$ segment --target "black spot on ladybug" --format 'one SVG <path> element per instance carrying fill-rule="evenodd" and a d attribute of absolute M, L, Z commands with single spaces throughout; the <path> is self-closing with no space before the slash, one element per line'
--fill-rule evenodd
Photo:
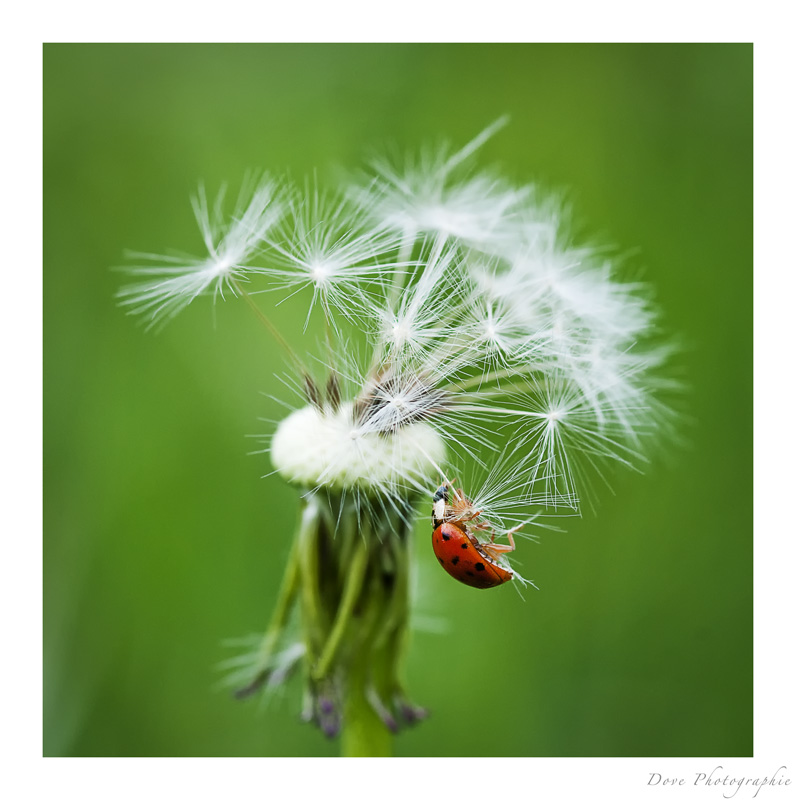
<path fill-rule="evenodd" d="M 459 556 L 454 556 L 451 563 L 454 565 L 458 564 L 460 559 L 459 560 Z"/>
<path fill-rule="evenodd" d="M 445 542 L 446 541 L 450 540 L 451 536 L 449 533 L 443 532 L 442 534 L 442 538 Z"/>
<path fill-rule="evenodd" d="M 476 563 L 474 568 L 478 571 L 484 571 L 486 566 L 482 563 Z"/>
<path fill-rule="evenodd" d="M 442 557 L 438 557 L 440 564 L 444 564 L 444 559 Z"/>
<path fill-rule="evenodd" d="M 466 573 L 467 575 L 471 577 L 475 577 L 475 572 L 474 574 L 471 570 L 467 570 Z"/>
<path fill-rule="evenodd" d="M 468 549 L 468 545 L 467 543 L 463 543 L 461 546 L 461 549 Z"/>

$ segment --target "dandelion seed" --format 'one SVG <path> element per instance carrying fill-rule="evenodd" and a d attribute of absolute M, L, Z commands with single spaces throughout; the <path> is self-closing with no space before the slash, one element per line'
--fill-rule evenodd
<path fill-rule="evenodd" d="M 242 188 L 231 221 L 224 221 L 222 210 L 225 190 L 220 191 L 211 210 L 208 205 L 205 189 L 201 185 L 191 201 L 208 254 L 203 258 L 164 256 L 143 253 L 133 255 L 156 264 L 125 267 L 126 271 L 136 276 L 150 278 L 143 283 L 130 285 L 119 291 L 120 305 L 129 308 L 131 313 L 143 315 L 148 321 L 148 328 L 165 323 L 199 296 L 210 293 L 217 297 L 237 293 L 236 281 L 248 281 L 249 275 L 259 270 L 248 263 L 260 246 L 263 238 L 282 214 L 282 206 L 276 198 L 276 184 L 269 178 L 252 187 L 248 183 Z"/>
<path fill-rule="evenodd" d="M 367 293 L 370 285 L 382 283 L 396 272 L 411 265 L 395 261 L 401 241 L 387 230 L 365 225 L 367 218 L 361 207 L 339 195 L 335 196 L 307 187 L 305 195 L 291 198 L 289 211 L 282 223 L 267 239 L 271 252 L 270 265 L 261 271 L 295 294 L 306 288 L 312 291 L 308 317 L 316 303 L 320 303 L 327 319 L 332 320 L 334 310 L 338 310 L 350 319 L 368 305 Z"/>
<path fill-rule="evenodd" d="M 495 175 L 483 174 L 462 178 L 456 177 L 461 167 L 478 148 L 507 122 L 507 118 L 501 118 L 461 150 L 449 155 L 445 147 L 434 150 L 423 150 L 415 159 L 407 158 L 397 165 L 384 158 L 373 159 L 371 165 L 374 175 L 365 186 L 353 191 L 354 196 L 367 199 L 372 214 L 385 225 L 411 239 L 422 233 L 453 238 L 476 247 L 500 238 L 513 211 L 529 192 L 528 188 L 514 189 L 503 179 Z"/>

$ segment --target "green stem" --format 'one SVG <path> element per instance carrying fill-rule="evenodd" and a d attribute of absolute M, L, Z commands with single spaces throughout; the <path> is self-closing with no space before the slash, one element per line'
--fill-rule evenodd
<path fill-rule="evenodd" d="M 355 643 L 346 678 L 342 755 L 360 757 L 384 757 L 392 755 L 392 739 L 395 729 L 391 703 L 394 687 L 393 664 L 385 661 L 388 656 L 382 634 L 386 625 L 390 623 L 395 602 L 394 587 L 387 589 L 383 561 L 385 554 L 384 545 L 375 548 L 371 539 L 369 580 L 365 592 L 369 602 L 360 619 L 361 638 Z"/>
<path fill-rule="evenodd" d="M 392 755 L 392 735 L 372 707 L 367 697 L 368 679 L 368 658 L 358 658 L 353 661 L 347 677 L 346 698 L 344 709 L 344 723 L 342 731 L 341 752 L 344 757 L 388 757 Z"/>

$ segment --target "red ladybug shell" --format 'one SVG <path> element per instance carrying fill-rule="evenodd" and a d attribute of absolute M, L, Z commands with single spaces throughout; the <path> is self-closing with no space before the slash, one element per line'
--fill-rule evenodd
<path fill-rule="evenodd" d="M 457 525 L 450 523 L 442 523 L 432 533 L 432 544 L 434 551 L 442 567 L 454 578 L 470 586 L 483 589 L 497 586 L 511 580 L 514 573 L 498 565 L 483 554 L 470 536 Z"/>

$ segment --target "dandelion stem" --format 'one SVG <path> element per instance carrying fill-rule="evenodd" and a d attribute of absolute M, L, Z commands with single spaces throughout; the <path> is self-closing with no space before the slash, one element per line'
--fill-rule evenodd
<path fill-rule="evenodd" d="M 392 735 L 370 703 L 367 696 L 369 675 L 368 664 L 365 659 L 357 659 L 352 664 L 348 674 L 345 710 L 345 724 L 342 731 L 341 753 L 346 757 L 388 757 L 392 755 Z"/>
<path fill-rule="evenodd" d="M 385 673 L 383 659 L 384 651 L 378 645 L 385 618 L 389 616 L 390 594 L 387 590 L 382 569 L 377 566 L 384 552 L 371 548 L 370 562 L 373 567 L 369 572 L 365 589 L 367 600 L 360 623 L 359 632 L 349 664 L 346 680 L 342 755 L 358 757 L 390 756 L 392 745 L 391 735 L 396 729 L 396 723 L 379 695 L 392 688 L 389 674 Z"/>

